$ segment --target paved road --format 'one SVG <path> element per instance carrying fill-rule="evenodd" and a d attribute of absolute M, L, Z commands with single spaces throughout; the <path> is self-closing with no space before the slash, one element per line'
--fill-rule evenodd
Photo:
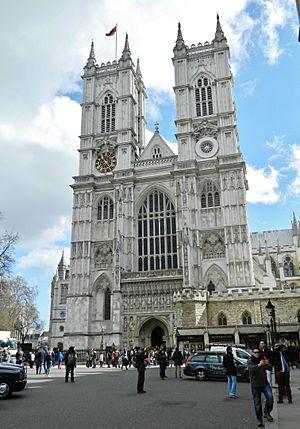
<path fill-rule="evenodd" d="M 74 429 L 93 429 L 103 427 L 118 429 L 122 427 L 133 429 L 198 429 L 202 428 L 243 429 L 256 428 L 256 423 L 249 383 L 238 383 L 238 392 L 239 398 L 235 400 L 227 398 L 226 382 L 211 381 L 201 382 L 189 378 L 177 379 L 173 377 L 173 367 L 167 370 L 168 380 L 160 380 L 158 367 L 146 370 L 145 395 L 136 394 L 137 373 L 135 369 L 121 371 L 117 369 L 88 369 L 84 367 L 77 367 L 75 383 L 65 383 L 63 378 L 64 370 L 53 369 L 51 377 L 47 379 L 43 375 L 36 376 L 31 369 L 28 374 L 28 387 L 25 391 L 14 394 L 11 399 L 0 401 L 0 422 L 4 429 L 30 429 L 38 427 L 44 429 L 59 429 L 67 427 Z M 278 426 L 274 424 L 266 424 L 266 428 Z"/>

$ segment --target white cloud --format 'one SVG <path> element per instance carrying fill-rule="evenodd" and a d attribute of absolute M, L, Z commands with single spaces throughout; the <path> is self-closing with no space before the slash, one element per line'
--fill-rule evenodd
<path fill-rule="evenodd" d="M 261 46 L 268 60 L 271 65 L 277 62 L 278 59 L 283 52 L 283 48 L 280 47 L 279 38 L 279 30 L 283 28 L 291 17 L 292 14 L 295 14 L 295 7 L 294 0 L 261 0 L 261 4 L 263 11 L 261 18 L 261 31 L 263 35 L 261 38 Z"/>
<path fill-rule="evenodd" d="M 266 146 L 274 150 L 275 153 L 269 158 L 272 160 L 273 160 L 280 157 L 286 157 L 287 150 L 286 145 L 284 141 L 286 137 L 285 135 L 275 135 L 272 141 L 268 141 L 266 142 Z"/>
<path fill-rule="evenodd" d="M 247 165 L 247 178 L 249 185 L 249 189 L 247 192 L 247 201 L 251 203 L 275 204 L 280 199 L 279 186 L 280 172 L 270 165 L 268 168 L 255 169 L 254 167 Z"/>
<path fill-rule="evenodd" d="M 257 81 L 256 79 L 252 79 L 254 80 L 250 80 L 239 85 L 239 90 L 240 88 L 241 94 L 245 97 L 246 97 L 254 95 L 256 89 Z"/>
<path fill-rule="evenodd" d="M 292 182 L 289 187 L 289 192 L 293 195 L 297 194 L 297 197 L 300 193 L 300 146 L 295 144 L 291 146 L 292 152 L 292 154 L 291 159 L 289 164 L 289 168 L 294 169 L 296 172 L 296 176 Z"/>

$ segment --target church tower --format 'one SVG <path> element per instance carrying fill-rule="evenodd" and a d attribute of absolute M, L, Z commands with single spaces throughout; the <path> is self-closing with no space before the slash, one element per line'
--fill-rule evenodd
<path fill-rule="evenodd" d="M 98 339 L 102 334 L 102 342 L 109 343 L 103 336 L 109 335 L 110 343 L 121 344 L 120 320 L 121 310 L 120 274 L 126 263 L 122 258 L 122 240 L 124 236 L 132 238 L 133 233 L 127 225 L 129 214 L 132 220 L 131 208 L 118 208 L 118 201 L 123 190 L 123 182 L 132 180 L 132 164 L 138 157 L 145 145 L 145 100 L 146 96 L 139 63 L 135 66 L 132 59 L 127 34 L 124 47 L 120 60 L 97 65 L 93 41 L 83 75 L 83 87 L 82 120 L 79 155 L 79 175 L 74 177 L 73 192 L 73 212 L 72 225 L 70 277 L 67 302 L 67 317 L 64 335 L 65 346 L 74 345 L 78 348 L 84 349 L 99 343 Z M 128 204 L 132 204 L 132 198 Z"/>
<path fill-rule="evenodd" d="M 184 272 L 184 287 L 189 289 L 222 290 L 233 287 L 253 287 L 254 283 L 246 203 L 247 182 L 245 178 L 245 165 L 238 143 L 235 106 L 232 95 L 233 82 L 229 62 L 229 47 L 217 15 L 217 25 L 214 39 L 211 43 L 207 42 L 189 47 L 185 45 L 180 24 L 179 25 L 173 60 L 175 75 L 176 120 L 178 149 L 178 159 L 174 173 L 177 183 L 178 228 L 181 233 L 181 250 Z"/>

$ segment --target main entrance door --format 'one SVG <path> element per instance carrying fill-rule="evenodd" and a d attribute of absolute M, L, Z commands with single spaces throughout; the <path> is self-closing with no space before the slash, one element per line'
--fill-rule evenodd
<path fill-rule="evenodd" d="M 164 341 L 165 334 L 164 330 L 160 327 L 157 327 L 153 329 L 151 336 L 151 346 L 154 347 L 159 347 L 163 345 L 165 345 L 165 339 Z"/>
<path fill-rule="evenodd" d="M 169 342 L 168 332 L 167 328 L 163 322 L 157 319 L 153 318 L 145 322 L 140 329 L 139 336 L 139 345 L 143 347 L 155 347 L 155 346 L 159 347 L 163 345 L 170 347 Z"/>

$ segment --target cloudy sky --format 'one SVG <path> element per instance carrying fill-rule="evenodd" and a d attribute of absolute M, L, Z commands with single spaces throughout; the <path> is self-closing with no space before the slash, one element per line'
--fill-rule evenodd
<path fill-rule="evenodd" d="M 23 276 L 30 284 L 38 286 L 39 294 L 37 302 L 42 317 L 48 324 L 50 283 L 63 249 L 68 258 L 69 251 L 72 193 L 69 186 L 77 172 L 80 125 L 81 75 L 93 39 L 98 63 L 115 60 L 115 37 L 104 36 L 118 22 L 118 59 L 121 53 L 127 31 L 133 60 L 139 58 L 144 81 L 148 91 L 147 111 L 148 137 L 153 130 L 155 121 L 159 121 L 161 134 L 171 143 L 175 143 L 172 51 L 176 39 L 178 22 L 181 22 L 185 43 L 189 45 L 212 40 L 214 36 L 217 12 L 230 47 L 240 145 L 247 165 L 249 222 L 252 231 L 289 228 L 293 210 L 300 220 L 300 139 L 299 135 L 300 65 L 300 45 L 297 41 L 298 20 L 295 0 L 190 0 L 184 4 L 179 0 L 28 0 L 23 2 L 11 0 L 1 7 L 0 25 L 1 79 L 0 114 L 0 210 L 5 217 L 0 224 L 0 232 L 6 229 L 19 233 L 20 239 L 16 251 L 17 257 L 15 273 Z"/>

